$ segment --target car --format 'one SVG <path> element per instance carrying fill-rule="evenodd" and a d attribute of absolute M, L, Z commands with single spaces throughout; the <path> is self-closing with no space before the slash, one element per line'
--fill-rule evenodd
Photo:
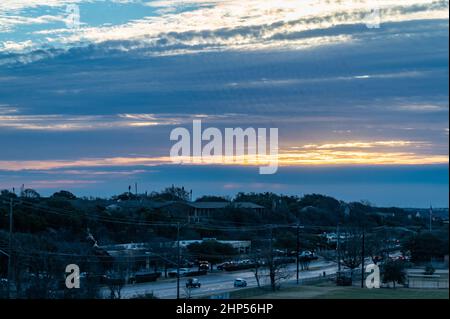
<path fill-rule="evenodd" d="M 216 266 L 217 270 L 225 270 L 226 267 L 232 264 L 232 262 L 226 262 L 219 264 Z"/>
<path fill-rule="evenodd" d="M 299 257 L 304 259 L 311 260 L 315 260 L 319 258 L 314 254 L 316 253 L 307 250 L 302 252 L 299 255 Z"/>
<path fill-rule="evenodd" d="M 180 268 L 179 272 L 180 276 L 186 276 L 190 271 L 190 269 L 186 268 Z M 172 277 L 176 277 L 177 275 L 177 269 L 175 269 L 169 272 L 168 273 L 169 276 Z"/>
<path fill-rule="evenodd" d="M 143 271 L 139 271 L 135 273 L 133 274 L 135 275 L 131 275 L 128 281 L 132 284 L 139 283 L 149 282 L 153 282 L 157 280 L 161 275 L 161 272 L 153 272 Z"/>
<path fill-rule="evenodd" d="M 245 280 L 241 278 L 236 278 L 234 281 L 234 287 L 246 287 L 247 285 L 247 284 L 246 280 Z"/>
<path fill-rule="evenodd" d="M 206 270 L 206 271 L 210 269 L 209 263 L 205 262 L 207 263 L 203 263 L 199 264 L 198 269 L 201 270 Z"/>
<path fill-rule="evenodd" d="M 196 278 L 189 278 L 186 283 L 186 288 L 200 288 L 201 286 L 201 285 L 200 281 Z"/>
<path fill-rule="evenodd" d="M 300 253 L 300 257 L 310 257 L 312 255 L 311 251 L 305 250 L 307 251 L 303 251 Z"/>
<path fill-rule="evenodd" d="M 273 252 L 274 255 L 279 256 L 285 256 L 286 252 L 282 250 L 278 249 L 274 249 Z"/>

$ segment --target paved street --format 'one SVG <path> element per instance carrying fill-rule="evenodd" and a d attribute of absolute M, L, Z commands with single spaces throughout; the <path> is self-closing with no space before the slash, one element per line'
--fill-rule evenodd
<path fill-rule="evenodd" d="M 201 283 L 201 288 L 196 288 L 191 290 L 191 296 L 202 296 L 212 294 L 219 294 L 231 290 L 244 289 L 242 288 L 234 288 L 233 284 L 235 278 L 242 278 L 246 280 L 249 287 L 256 287 L 257 283 L 254 274 L 252 270 L 244 270 L 246 271 L 225 272 L 227 271 L 210 273 L 204 276 L 197 277 Z M 130 285 L 123 287 L 121 294 L 124 299 L 130 298 L 148 293 L 152 293 L 159 298 L 171 299 L 176 297 L 176 279 L 163 279 L 155 282 Z M 316 277 L 321 276 L 325 270 L 327 274 L 332 274 L 337 272 L 337 267 L 335 263 L 327 261 L 317 261 L 310 264 L 310 270 L 300 272 L 300 279 Z M 284 283 L 296 281 L 296 265 L 293 263 L 288 265 L 287 270 L 291 273 L 291 277 L 285 280 Z M 185 297 L 187 293 L 185 287 L 186 277 L 180 278 L 180 294 L 181 298 Z M 263 278 L 261 284 L 268 284 L 267 278 Z M 108 294 L 108 290 L 104 289 L 102 292 L 106 297 Z"/>

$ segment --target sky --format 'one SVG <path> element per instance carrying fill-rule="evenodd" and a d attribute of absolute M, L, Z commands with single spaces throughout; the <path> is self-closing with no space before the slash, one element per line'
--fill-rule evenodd
<path fill-rule="evenodd" d="M 389 1 L 385 0 L 281 0 L 275 1 L 243 0 L 1 0 L 0 5 L 0 188 L 33 188 L 45 196 L 63 188 L 81 196 L 108 196 L 126 191 L 136 182 L 140 192 L 159 190 L 173 184 L 192 189 L 195 197 L 206 194 L 233 195 L 240 191 L 273 192 L 300 196 L 309 193 L 321 193 L 347 201 L 366 200 L 380 206 L 421 207 L 448 207 L 449 110 L 448 93 L 448 1 L 416 0 Z M 171 148 L 170 132 L 177 127 L 191 128 L 194 119 L 201 120 L 203 128 L 279 128 L 279 170 L 274 175 L 259 175 L 257 166 L 238 162 L 173 164 L 168 156 Z"/>

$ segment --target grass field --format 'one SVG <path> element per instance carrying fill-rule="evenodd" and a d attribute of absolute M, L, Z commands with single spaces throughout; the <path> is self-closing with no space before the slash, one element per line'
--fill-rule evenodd
<path fill-rule="evenodd" d="M 250 298 L 275 299 L 449 299 L 449 290 L 445 289 L 420 289 L 400 288 L 392 289 L 388 288 L 372 289 L 363 289 L 356 287 L 343 287 L 318 285 L 316 286 L 304 286 L 292 288 L 288 288 L 275 292 L 271 292 L 253 296 Z"/>

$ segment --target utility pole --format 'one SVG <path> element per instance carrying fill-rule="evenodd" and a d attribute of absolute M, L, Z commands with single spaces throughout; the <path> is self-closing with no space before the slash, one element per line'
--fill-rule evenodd
<path fill-rule="evenodd" d="M 361 288 L 364 288 L 364 284 L 365 262 L 365 230 L 363 227 L 362 237 L 361 262 Z"/>
<path fill-rule="evenodd" d="M 274 265 L 273 246 L 273 226 L 271 223 L 270 228 L 270 243 L 269 247 L 270 251 L 269 260 L 269 273 L 270 283 L 273 290 L 275 289 L 275 284 L 274 279 L 275 274 L 273 273 L 275 272 Z"/>
<path fill-rule="evenodd" d="M 13 198 L 10 198 L 9 222 L 9 249 L 8 254 L 9 252 L 8 261 L 8 280 L 7 293 L 9 300 L 11 297 L 11 293 L 12 273 L 12 247 L 13 227 Z"/>
<path fill-rule="evenodd" d="M 180 224 L 178 221 L 177 226 L 177 299 L 180 299 L 180 266 L 181 260 L 180 241 Z"/>
<path fill-rule="evenodd" d="M 429 217 L 429 231 L 432 232 L 432 207 L 430 204 Z"/>
<path fill-rule="evenodd" d="M 337 229 L 337 243 L 336 245 L 338 261 L 338 278 L 340 277 L 341 269 L 341 262 L 340 245 L 340 227 L 338 222 Z"/>
<path fill-rule="evenodd" d="M 270 238 L 269 247 L 269 263 L 271 263 L 273 258 L 273 245 L 272 247 L 273 241 L 273 226 L 271 223 L 269 226 L 269 234 Z"/>
<path fill-rule="evenodd" d="M 299 255 L 300 243 L 299 238 L 300 228 L 298 223 L 297 225 L 297 229 L 296 246 L 296 280 L 297 286 L 299 283 Z"/>

